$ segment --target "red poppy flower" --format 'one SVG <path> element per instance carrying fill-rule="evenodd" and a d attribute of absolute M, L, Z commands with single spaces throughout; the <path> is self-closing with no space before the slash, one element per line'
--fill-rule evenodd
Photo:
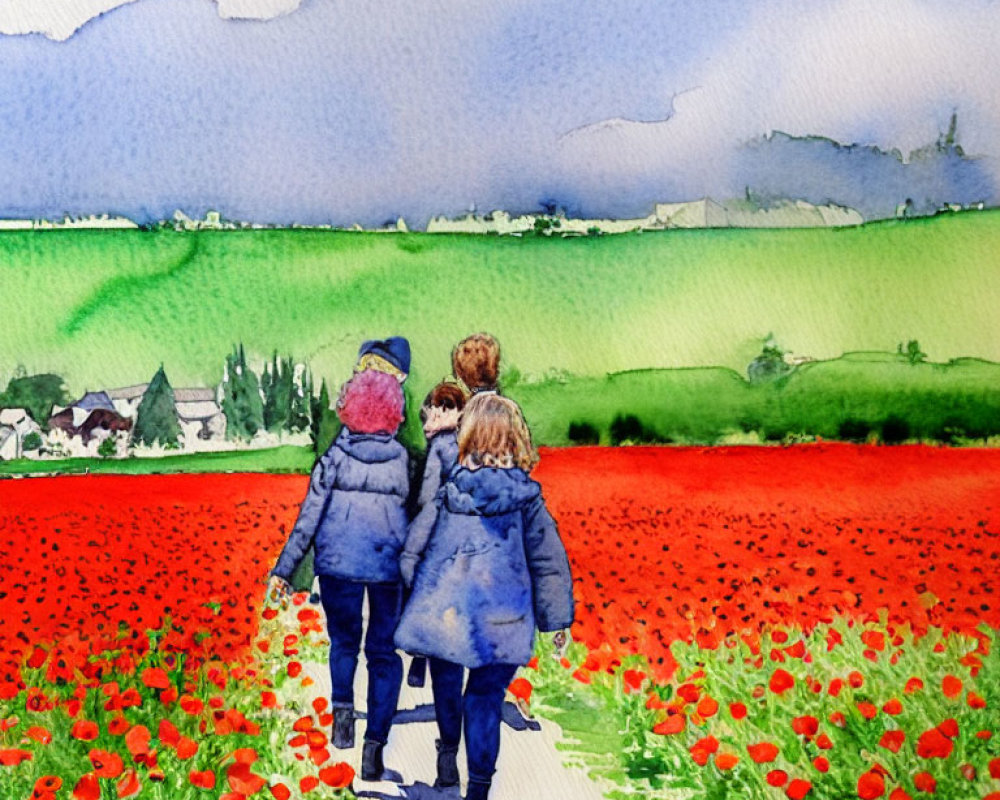
<path fill-rule="evenodd" d="M 20 749 L 11 748 L 9 749 L 0 749 L 0 765 L 8 767 L 16 766 L 25 761 L 29 761 L 33 759 L 33 755 L 31 751 Z"/>
<path fill-rule="evenodd" d="M 785 790 L 786 796 L 791 800 L 801 800 L 811 792 L 812 786 L 811 782 L 803 779 L 794 779 L 788 785 Z"/>
<path fill-rule="evenodd" d="M 905 790 L 900 787 L 896 787 L 889 795 L 889 800 L 912 800 L 912 798 Z"/>
<path fill-rule="evenodd" d="M 948 673 L 942 680 L 942 691 L 945 696 L 949 698 L 956 698 L 961 694 L 963 687 L 963 682 L 958 678 Z"/>
<path fill-rule="evenodd" d="M 688 749 L 693 759 L 698 766 L 705 766 L 710 756 L 718 750 L 719 744 L 718 740 L 713 736 L 708 736 L 699 740 Z"/>
<path fill-rule="evenodd" d="M 518 677 L 509 684 L 508 690 L 515 698 L 520 699 L 527 703 L 530 699 L 532 691 L 532 684 L 526 679 L 522 677 Z M 321 713 L 323 709 L 316 709 L 317 713 Z"/>
<path fill-rule="evenodd" d="M 715 756 L 715 764 L 718 769 L 725 771 L 732 769 L 738 764 L 739 758 L 735 754 L 729 753 L 720 753 Z"/>
<path fill-rule="evenodd" d="M 834 711 L 829 717 L 830 723 L 838 727 L 842 728 L 846 728 L 846 719 L 844 714 L 839 711 Z"/>
<path fill-rule="evenodd" d="M 185 736 L 181 736 L 178 740 L 176 747 L 177 756 L 179 760 L 186 760 L 191 758 L 198 752 L 199 746 L 197 742 Z"/>
<path fill-rule="evenodd" d="M 828 689 L 828 693 L 830 696 L 837 697 L 842 690 L 843 686 L 843 680 L 839 678 L 836 678 L 831 681 Z"/>
<path fill-rule="evenodd" d="M 788 780 L 788 775 L 784 770 L 776 769 L 768 772 L 765 778 L 767 783 L 771 786 L 776 787 L 784 786 Z"/>
<path fill-rule="evenodd" d="M 937 758 L 945 759 L 951 754 L 954 746 L 951 740 L 935 728 L 922 733 L 919 738 L 917 744 L 917 755 L 924 759 Z"/>
<path fill-rule="evenodd" d="M 986 708 L 987 704 L 985 698 L 970 690 L 967 694 L 967 703 L 970 708 L 975 709 L 981 709 Z"/>
<path fill-rule="evenodd" d="M 139 793 L 141 786 L 138 775 L 135 769 L 129 767 L 115 784 L 119 798 L 126 798 L 135 796 Z"/>
<path fill-rule="evenodd" d="M 661 735 L 669 735 L 682 733 L 686 726 L 686 717 L 682 714 L 668 715 L 666 719 L 655 725 L 652 729 L 654 733 Z"/>
<path fill-rule="evenodd" d="M 133 758 L 148 753 L 151 735 L 148 729 L 142 725 L 134 725 L 124 736 L 126 746 Z"/>
<path fill-rule="evenodd" d="M 1000 779 L 1000 758 L 993 758 L 988 763 L 988 771 L 992 779 Z"/>
<path fill-rule="evenodd" d="M 291 796 L 291 790 L 284 784 L 279 783 L 269 786 L 269 790 L 274 800 L 288 800 Z"/>
<path fill-rule="evenodd" d="M 807 737 L 813 737 L 818 731 L 818 718 L 811 716 L 799 716 L 792 719 L 792 728 L 795 733 Z"/>
<path fill-rule="evenodd" d="M 917 677 L 911 677 L 906 683 L 904 690 L 904 694 L 912 694 L 923 689 L 924 685 L 923 681 Z"/>
<path fill-rule="evenodd" d="M 864 718 L 870 720 L 877 716 L 878 708 L 873 704 L 866 701 L 862 701 L 855 704 L 858 710 Z"/>
<path fill-rule="evenodd" d="M 101 788 L 97 777 L 93 772 L 89 772 L 82 775 L 77 782 L 72 792 L 72 796 L 73 800 L 100 800 L 101 796 Z"/>
<path fill-rule="evenodd" d="M 730 714 L 734 720 L 740 720 L 746 717 L 748 712 L 746 706 L 740 702 L 734 702 L 729 705 Z"/>
<path fill-rule="evenodd" d="M 306 732 L 314 728 L 314 722 L 311 716 L 304 716 L 299 718 L 298 718 L 292 727 L 294 731 L 301 732 Z"/>
<path fill-rule="evenodd" d="M 262 707 L 267 708 L 277 708 L 277 697 L 275 693 L 269 690 L 261 691 L 261 697 Z"/>
<path fill-rule="evenodd" d="M 98 749 L 93 749 L 87 754 L 94 768 L 94 774 L 100 778 L 115 778 L 122 774 L 124 766 L 121 756 L 116 753 L 106 751 Z"/>
<path fill-rule="evenodd" d="M 644 672 L 633 669 L 627 669 L 622 674 L 623 684 L 627 692 L 635 692 L 640 690 L 646 677 Z"/>
<path fill-rule="evenodd" d="M 960 767 L 960 771 L 967 781 L 975 781 L 977 776 L 977 770 L 971 763 L 963 763 Z"/>
<path fill-rule="evenodd" d="M 196 787 L 206 789 L 213 789 L 216 784 L 216 776 L 214 771 L 210 770 L 199 771 L 191 770 L 189 773 L 189 782 Z"/>
<path fill-rule="evenodd" d="M 40 726 L 30 726 L 25 732 L 25 736 L 38 742 L 44 745 L 51 743 L 52 739 L 52 734 L 47 728 Z"/>
<path fill-rule="evenodd" d="M 853 688 L 861 688 L 864 683 L 864 677 L 860 672 L 855 670 L 850 672 L 848 675 L 848 683 Z"/>
<path fill-rule="evenodd" d="M 261 777 L 253 773 L 249 764 L 242 762 L 237 762 L 230 765 L 227 769 L 227 780 L 232 790 L 247 795 L 253 794 L 258 791 L 266 785 L 266 781 Z"/>
<path fill-rule="evenodd" d="M 897 698 L 892 698 L 884 704 L 882 708 L 883 712 L 889 715 L 894 716 L 901 714 L 903 710 L 902 704 Z"/>
<path fill-rule="evenodd" d="M 84 741 L 91 741 L 97 739 L 99 732 L 98 727 L 95 722 L 88 720 L 77 720 L 71 728 L 70 735 L 74 738 Z"/>
<path fill-rule="evenodd" d="M 884 732 L 878 744 L 894 753 L 898 753 L 905 740 L 905 733 L 901 730 L 889 730 Z"/>
<path fill-rule="evenodd" d="M 873 771 L 869 771 L 862 774 L 859 779 L 857 785 L 857 796 L 863 800 L 874 800 L 883 796 L 885 791 L 885 782 L 883 777 L 879 772 Z"/>
<path fill-rule="evenodd" d="M 934 793 L 936 790 L 936 781 L 930 773 L 924 771 L 917 773 L 914 777 L 914 786 L 918 791 L 928 793 Z"/>
<path fill-rule="evenodd" d="M 318 774 L 320 780 L 327 785 L 334 788 L 342 788 L 350 786 L 355 774 L 354 769 L 349 765 L 341 761 L 340 763 L 321 769 Z"/>
<path fill-rule="evenodd" d="M 166 689 L 170 687 L 170 680 L 168 674 L 162 668 L 156 667 L 151 667 L 143 670 L 141 674 L 141 680 L 143 684 L 149 688 L 158 689 Z"/>
<path fill-rule="evenodd" d="M 812 760 L 813 767 L 822 773 L 827 773 L 830 768 L 829 760 L 823 756 L 817 756 Z"/>
<path fill-rule="evenodd" d="M 157 737 L 162 745 L 168 747 L 175 747 L 178 743 L 180 739 L 180 734 L 177 728 L 173 723 L 166 719 L 161 719 L 158 726 L 158 732 Z"/>
<path fill-rule="evenodd" d="M 183 711 L 188 714 L 194 716 L 201 714 L 204 707 L 203 701 L 199 698 L 188 695 L 182 695 L 180 699 L 179 703 Z"/>
<path fill-rule="evenodd" d="M 311 792 L 314 789 L 319 785 L 319 779 L 315 776 L 310 775 L 303 777 L 300 781 L 300 790 L 303 794 Z"/>
<path fill-rule="evenodd" d="M 818 748 L 825 750 L 831 749 L 833 746 L 833 742 L 826 733 L 822 733 L 816 738 L 815 743 Z"/>
<path fill-rule="evenodd" d="M 748 752 L 752 760 L 756 763 L 768 763 L 774 761 L 779 752 L 778 747 L 772 743 L 768 742 L 760 742 L 762 743 L 752 744 L 747 746 Z"/>
<path fill-rule="evenodd" d="M 287 674 L 292 678 L 296 678 L 301 674 L 302 670 L 302 664 L 297 661 L 290 661 L 287 666 Z"/>
<path fill-rule="evenodd" d="M 769 687 L 772 692 L 776 694 L 781 694 L 790 689 L 794 686 L 795 680 L 793 676 L 785 670 L 778 668 L 772 675 L 769 681 Z"/>
<path fill-rule="evenodd" d="M 62 787 L 63 782 L 61 777 L 54 775 L 46 775 L 37 779 L 33 788 L 33 793 L 41 794 L 42 793 L 55 793 Z"/>
<path fill-rule="evenodd" d="M 330 759 L 330 755 L 328 749 L 324 747 L 319 748 L 310 748 L 308 752 L 308 759 L 318 767 L 320 766 Z"/>

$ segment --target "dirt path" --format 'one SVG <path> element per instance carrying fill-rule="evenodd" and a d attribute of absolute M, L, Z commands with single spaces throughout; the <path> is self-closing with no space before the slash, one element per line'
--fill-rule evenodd
<path fill-rule="evenodd" d="M 530 720 L 528 726 L 512 705 L 505 709 L 505 722 L 502 726 L 500 755 L 489 800 L 603 800 L 602 789 L 579 768 L 564 765 L 564 755 L 555 748 L 562 735 L 559 727 L 544 720 Z M 405 677 L 410 658 L 404 655 L 404 678 L 397 715 L 385 753 L 386 777 L 394 773 L 398 781 L 365 782 L 356 777 L 353 788 L 360 798 L 408 798 L 412 800 L 454 800 L 462 795 L 456 789 L 438 790 L 432 788 L 435 776 L 435 740 L 437 732 L 429 683 L 423 689 L 406 686 Z M 328 696 L 330 681 L 327 664 L 313 662 L 303 665 L 315 682 L 317 694 Z M 335 759 L 346 761 L 360 771 L 361 749 L 365 722 L 359 719 L 356 728 L 356 748 L 348 751 L 334 751 Z M 362 653 L 355 683 L 355 695 L 361 712 L 366 694 L 366 670 Z M 464 783 L 467 774 L 463 748 L 459 749 L 459 767 Z"/>

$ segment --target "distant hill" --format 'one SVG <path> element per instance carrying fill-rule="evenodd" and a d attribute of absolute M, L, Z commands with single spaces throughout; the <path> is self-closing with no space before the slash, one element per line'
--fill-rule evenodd
<path fill-rule="evenodd" d="M 798 137 L 779 132 L 750 141 L 742 151 L 737 172 L 749 198 L 762 205 L 790 198 L 821 204 L 834 203 L 856 209 L 868 220 L 892 217 L 904 209 L 907 215 L 928 215 L 948 204 L 967 206 L 980 203 L 990 206 L 1000 204 L 1000 190 L 985 159 L 967 156 L 958 142 L 957 117 L 953 116 L 948 130 L 940 135 L 937 141 L 911 152 L 906 159 L 899 150 L 886 151 L 874 146 L 845 145 L 830 139 L 816 136 Z"/>

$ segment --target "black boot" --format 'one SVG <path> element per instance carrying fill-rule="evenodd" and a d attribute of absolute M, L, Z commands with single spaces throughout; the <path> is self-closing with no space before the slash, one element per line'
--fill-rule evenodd
<path fill-rule="evenodd" d="M 425 677 L 427 662 L 426 657 L 414 656 L 411 661 L 407 676 L 407 685 L 419 688 L 425 686 Z"/>
<path fill-rule="evenodd" d="M 437 751 L 437 777 L 434 784 L 434 788 L 447 788 L 457 786 L 460 781 L 457 763 L 457 757 L 458 745 L 445 747 L 440 740 L 436 740 L 435 744 Z"/>
<path fill-rule="evenodd" d="M 353 708 L 345 707 L 334 707 L 333 746 L 338 749 L 350 749 L 354 747 L 355 743 L 355 733 L 354 712 Z"/>
<path fill-rule="evenodd" d="M 383 753 L 383 743 L 365 739 L 362 754 L 361 776 L 362 780 L 369 781 L 381 781 L 384 772 Z"/>
<path fill-rule="evenodd" d="M 465 800 L 487 800 L 491 784 L 488 782 L 484 783 L 473 781 L 469 781 Z"/>

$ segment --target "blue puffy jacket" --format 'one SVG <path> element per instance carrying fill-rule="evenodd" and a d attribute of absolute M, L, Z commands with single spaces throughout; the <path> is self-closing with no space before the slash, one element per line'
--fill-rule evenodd
<path fill-rule="evenodd" d="M 311 543 L 315 544 L 315 573 L 355 581 L 385 583 L 400 581 L 399 556 L 407 531 L 405 503 L 408 491 L 408 455 L 401 444 L 389 434 L 357 434 L 344 428 L 313 469 L 309 489 L 294 527 L 271 574 L 288 580 Z"/>
<path fill-rule="evenodd" d="M 531 658 L 535 630 L 553 631 L 568 627 L 573 621 L 572 580 L 566 553 L 554 521 L 542 501 L 540 486 L 519 469 L 481 468 L 473 471 L 457 466 L 435 500 L 411 524 L 406 548 L 412 553 L 422 553 L 414 578 L 413 591 L 395 634 L 396 646 L 407 652 L 440 658 L 472 668 L 493 664 L 524 664 Z"/>

